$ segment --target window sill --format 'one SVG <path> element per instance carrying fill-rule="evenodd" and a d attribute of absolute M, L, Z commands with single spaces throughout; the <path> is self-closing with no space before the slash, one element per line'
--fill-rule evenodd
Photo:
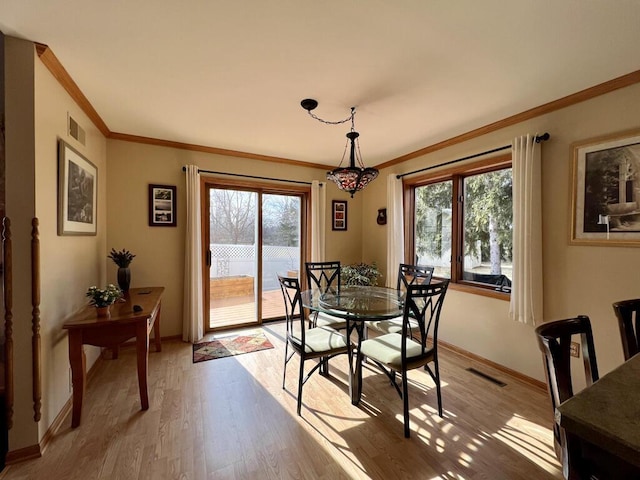
<path fill-rule="evenodd" d="M 508 293 L 496 291 L 489 289 L 482 288 L 464 284 L 456 283 L 450 283 L 449 286 L 450 289 L 467 293 L 488 297 L 506 301 L 510 301 L 510 294 Z"/>

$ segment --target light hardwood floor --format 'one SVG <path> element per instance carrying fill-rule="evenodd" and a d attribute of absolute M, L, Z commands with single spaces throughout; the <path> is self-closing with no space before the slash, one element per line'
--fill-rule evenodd
<path fill-rule="evenodd" d="M 435 388 L 425 371 L 411 371 L 410 398 L 412 437 L 403 438 L 402 402 L 384 376 L 368 364 L 364 368 L 363 400 L 359 408 L 351 405 L 347 395 L 346 356 L 331 360 L 331 379 L 314 374 L 304 387 L 302 417 L 296 416 L 297 359 L 291 361 L 287 370 L 286 390 L 282 390 L 283 324 L 267 324 L 263 328 L 275 349 L 193 364 L 191 345 L 176 341 L 164 341 L 162 353 L 149 353 L 149 411 L 140 411 L 134 349 L 122 348 L 119 360 L 103 360 L 87 389 L 81 426 L 73 430 L 67 417 L 42 458 L 10 466 L 0 475 L 1 479 L 268 479 L 442 479 L 541 480 L 562 478 L 552 447 L 551 410 L 546 393 L 450 352 L 441 350 L 444 418 L 437 417 Z M 470 365 L 507 383 L 502 388 L 465 370 Z"/>

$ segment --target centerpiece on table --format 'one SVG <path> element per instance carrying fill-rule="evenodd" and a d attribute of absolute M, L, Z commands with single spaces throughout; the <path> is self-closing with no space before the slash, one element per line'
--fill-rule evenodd
<path fill-rule="evenodd" d="M 96 306 L 98 317 L 105 317 L 109 316 L 109 308 L 116 300 L 122 296 L 122 292 L 120 288 L 112 284 L 108 284 L 104 289 L 100 289 L 95 286 L 90 286 L 85 295 L 90 298 L 90 305 Z"/>
<path fill-rule="evenodd" d="M 108 256 L 118 267 L 117 276 L 117 281 L 120 288 L 124 294 L 127 294 L 130 286 L 131 278 L 131 274 L 129 266 L 133 259 L 136 255 L 132 254 L 130 251 L 122 249 L 120 252 L 112 248 Z"/>
<path fill-rule="evenodd" d="M 360 263 L 342 266 L 340 272 L 342 286 L 375 286 L 381 274 L 379 271 L 375 262 L 371 263 L 373 264 Z"/>

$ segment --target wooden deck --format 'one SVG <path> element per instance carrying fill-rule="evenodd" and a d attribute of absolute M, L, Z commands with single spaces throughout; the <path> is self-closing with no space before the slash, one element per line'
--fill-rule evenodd
<path fill-rule="evenodd" d="M 209 324 L 211 329 L 249 323 L 257 321 L 256 316 L 256 310 L 257 306 L 253 295 L 218 299 L 211 299 L 210 309 Z M 285 314 L 282 293 L 280 290 L 264 291 L 262 297 L 262 319 L 283 318 Z"/>

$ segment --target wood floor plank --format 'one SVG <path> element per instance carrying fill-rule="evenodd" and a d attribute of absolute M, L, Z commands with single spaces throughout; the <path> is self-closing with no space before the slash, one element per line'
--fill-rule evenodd
<path fill-rule="evenodd" d="M 386 377 L 370 364 L 364 366 L 363 400 L 358 408 L 350 404 L 347 383 L 347 359 L 343 356 L 332 359 L 329 379 L 315 374 L 304 386 L 302 417 L 296 415 L 297 358 L 289 362 L 285 391 L 281 388 L 284 350 L 282 324 L 266 324 L 263 329 L 275 348 L 243 355 L 193 364 L 191 345 L 176 341 L 164 341 L 162 353 L 149 353 L 149 411 L 140 411 L 134 348 L 122 348 L 119 360 L 103 360 L 87 389 L 80 428 L 71 429 L 68 417 L 55 435 L 42 458 L 7 467 L 0 475 L 0 480 L 49 479 L 187 479 L 191 480 L 334 479 L 550 480 L 563 478 L 552 448 L 551 409 L 546 393 L 456 354 L 441 351 L 444 418 L 437 416 L 435 386 L 426 372 L 414 369 L 410 374 L 409 396 L 412 433 L 410 440 L 403 437 L 402 402 Z M 508 384 L 502 388 L 465 370 L 472 366 Z"/>

